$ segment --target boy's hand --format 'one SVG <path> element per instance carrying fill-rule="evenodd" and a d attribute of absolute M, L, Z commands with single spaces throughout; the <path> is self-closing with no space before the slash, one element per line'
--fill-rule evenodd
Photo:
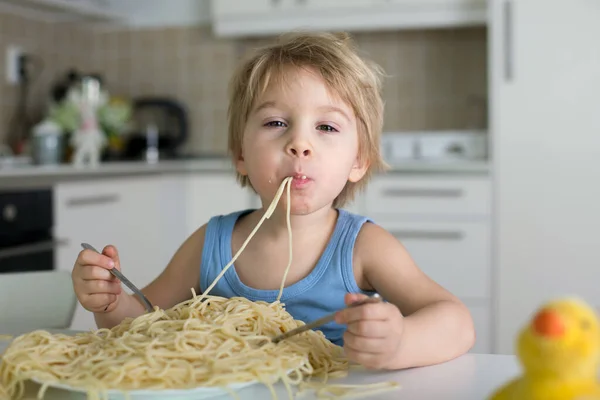
<path fill-rule="evenodd" d="M 369 369 L 386 369 L 393 361 L 399 348 L 403 329 L 403 317 L 400 311 L 394 304 L 384 302 L 370 303 L 359 306 L 349 308 L 339 311 L 336 317 L 336 322 L 347 325 L 347 329 L 343 336 L 345 353 L 349 360 L 356 362 Z M 348 305 L 368 297 L 361 294 L 347 294 L 344 302 Z"/>
<path fill-rule="evenodd" d="M 100 254 L 88 249 L 82 250 L 79 254 L 74 266 L 72 273 L 72 279 L 75 292 L 78 299 L 81 304 L 86 310 L 97 313 L 109 312 L 114 310 L 117 306 L 120 295 L 122 290 L 120 281 L 109 272 L 109 269 L 116 268 L 120 271 L 120 265 L 118 253 L 116 248 L 112 246 L 106 246 Z"/>

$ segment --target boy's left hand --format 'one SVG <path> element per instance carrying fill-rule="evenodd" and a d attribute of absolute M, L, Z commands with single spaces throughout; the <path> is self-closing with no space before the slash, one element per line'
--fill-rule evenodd
<path fill-rule="evenodd" d="M 349 360 L 356 362 L 369 369 L 382 369 L 389 368 L 396 356 L 400 343 L 403 330 L 403 317 L 399 309 L 394 304 L 383 302 L 369 303 L 360 306 L 352 307 L 339 311 L 336 317 L 336 322 L 347 325 L 347 329 L 343 336 L 345 353 Z M 368 297 L 363 294 L 351 294 L 345 295 L 345 303 L 349 305 Z"/>

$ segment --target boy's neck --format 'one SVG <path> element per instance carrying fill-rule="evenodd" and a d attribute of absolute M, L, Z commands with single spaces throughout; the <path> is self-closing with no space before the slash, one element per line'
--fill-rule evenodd
<path fill-rule="evenodd" d="M 306 234 L 310 234 L 329 226 L 336 221 L 338 212 L 329 205 L 306 215 L 290 215 L 290 221 L 293 233 L 302 235 Z M 287 224 L 286 219 L 287 215 L 285 207 L 278 207 L 270 218 L 265 220 L 260 229 L 269 236 L 274 236 L 278 237 L 282 235 L 287 237 Z M 264 213 L 264 209 L 261 211 Z"/>

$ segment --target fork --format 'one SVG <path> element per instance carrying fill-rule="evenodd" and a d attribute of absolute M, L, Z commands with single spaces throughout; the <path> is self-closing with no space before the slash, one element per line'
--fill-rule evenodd
<path fill-rule="evenodd" d="M 298 334 L 309 330 L 327 323 L 334 320 L 335 316 L 338 312 L 334 312 L 316 320 L 308 324 L 306 324 L 272 338 L 271 340 L 273 343 L 277 343 L 285 339 Z M 354 307 L 369 303 L 375 303 L 381 301 L 381 296 L 376 293 L 371 296 L 363 300 L 360 300 L 349 305 L 348 308 Z"/>
<path fill-rule="evenodd" d="M 142 292 L 118 270 L 116 268 L 108 269 L 110 273 L 122 282 L 138 296 L 141 300 L 145 307 L 148 312 L 154 312 L 154 307 Z M 88 249 L 100 254 L 102 254 L 88 243 L 81 243 L 81 245 L 84 249 Z"/>

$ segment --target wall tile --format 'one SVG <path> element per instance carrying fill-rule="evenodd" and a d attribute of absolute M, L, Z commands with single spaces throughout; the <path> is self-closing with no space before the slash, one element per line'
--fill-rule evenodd
<path fill-rule="evenodd" d="M 30 107 L 33 119 L 42 117 L 51 84 L 71 67 L 102 74 L 112 94 L 130 97 L 143 96 L 168 96 L 181 102 L 188 109 L 191 134 L 185 150 L 194 151 L 224 152 L 226 148 L 227 126 L 226 118 L 228 81 L 238 59 L 247 51 L 270 42 L 272 38 L 250 39 L 227 39 L 215 38 L 208 27 L 187 27 L 109 32 L 87 30 L 71 25 L 54 25 L 0 13 L 0 54 L 4 54 L 7 44 L 18 44 L 39 56 L 46 67 L 35 84 Z M 359 33 L 354 36 L 360 50 L 382 66 L 388 75 L 384 85 L 384 98 L 386 106 L 385 131 L 485 128 L 486 124 L 481 112 L 486 109 L 487 79 L 486 28 L 481 28 L 452 29 Z M 6 141 L 8 124 L 18 98 L 16 88 L 6 85 L 4 63 L 0 63 L 0 142 Z"/>

